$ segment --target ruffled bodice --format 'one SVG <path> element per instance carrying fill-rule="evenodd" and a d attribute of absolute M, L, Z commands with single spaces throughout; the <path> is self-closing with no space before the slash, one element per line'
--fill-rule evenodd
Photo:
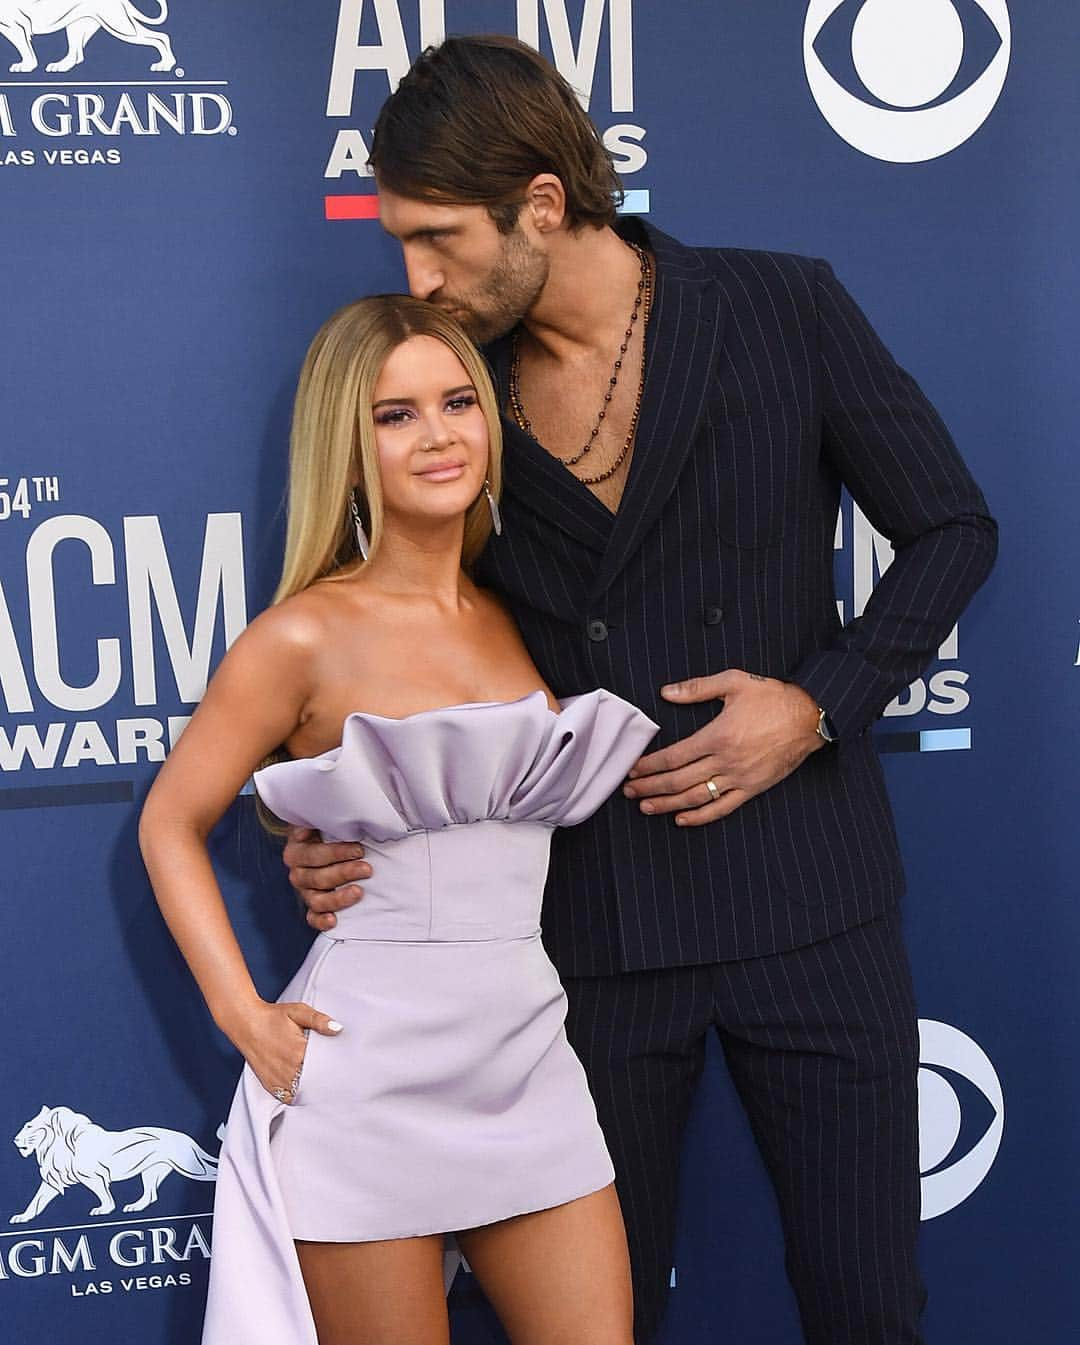
<path fill-rule="evenodd" d="M 346 717 L 341 746 L 315 757 L 277 763 L 255 773 L 256 790 L 269 808 L 283 821 L 319 830 L 326 839 L 363 842 L 373 869 L 362 903 L 341 913 L 336 933 L 341 937 L 440 940 L 521 937 L 537 929 L 552 826 L 571 826 L 588 818 L 618 786 L 658 728 L 645 714 L 603 689 L 564 700 L 556 713 L 539 690 L 516 701 L 455 705 L 394 719 L 358 712 Z"/>

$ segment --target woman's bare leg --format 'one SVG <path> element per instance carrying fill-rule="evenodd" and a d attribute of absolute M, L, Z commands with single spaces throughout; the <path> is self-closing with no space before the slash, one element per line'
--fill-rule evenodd
<path fill-rule="evenodd" d="M 449 1334 L 443 1273 L 443 1239 L 441 1235 L 359 1243 L 296 1242 L 296 1246 L 317 1330 L 319 1345 L 448 1345 Z"/>
<path fill-rule="evenodd" d="M 560 1206 L 459 1233 L 457 1241 L 514 1345 L 632 1345 L 632 1294 L 627 1246 L 618 1200 L 613 1186 Z"/>

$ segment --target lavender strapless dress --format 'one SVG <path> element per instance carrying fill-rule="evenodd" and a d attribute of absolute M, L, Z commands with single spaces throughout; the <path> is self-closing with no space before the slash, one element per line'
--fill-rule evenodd
<path fill-rule="evenodd" d="M 581 1066 L 564 1036 L 565 994 L 540 941 L 540 911 L 552 830 L 587 819 L 616 788 L 658 727 L 636 708 L 602 689 L 562 702 L 556 714 L 539 691 L 513 702 L 456 705 L 395 720 L 357 712 L 346 719 L 341 747 L 316 757 L 281 763 L 255 773 L 257 792 L 282 820 L 320 830 L 327 839 L 363 841 L 374 872 L 361 903 L 340 913 L 334 931 L 319 935 L 281 999 L 306 1001 L 346 1025 L 338 1038 L 310 1034 L 299 1092 L 291 1107 L 275 1101 L 246 1065 L 229 1115 L 217 1179 L 213 1256 L 203 1345 L 317 1345 L 293 1240 L 362 1241 L 457 1231 L 560 1204 L 607 1186 L 614 1174 Z"/>

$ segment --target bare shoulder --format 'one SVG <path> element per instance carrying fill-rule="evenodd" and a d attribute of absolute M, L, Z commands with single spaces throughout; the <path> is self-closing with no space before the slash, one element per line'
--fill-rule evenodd
<path fill-rule="evenodd" d="M 318 612 L 305 599 L 307 594 L 299 594 L 266 609 L 252 620 L 234 646 L 234 651 L 248 658 L 264 656 L 272 652 L 279 657 L 310 655 L 317 645 L 320 637 L 321 625 Z"/>
<path fill-rule="evenodd" d="M 251 668 L 254 664 L 273 669 L 276 675 L 313 674 L 327 650 L 333 648 L 335 632 L 340 632 L 344 619 L 353 624 L 364 619 L 362 611 L 344 599 L 344 595 L 333 591 L 334 586 L 313 586 L 266 609 L 253 619 L 226 656 L 232 664 Z"/>

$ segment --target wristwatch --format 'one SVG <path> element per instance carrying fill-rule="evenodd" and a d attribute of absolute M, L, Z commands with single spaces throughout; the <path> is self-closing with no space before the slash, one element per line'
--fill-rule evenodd
<path fill-rule="evenodd" d="M 837 741 L 838 737 L 825 709 L 818 706 L 818 720 L 815 733 L 826 743 L 833 743 Z"/>

